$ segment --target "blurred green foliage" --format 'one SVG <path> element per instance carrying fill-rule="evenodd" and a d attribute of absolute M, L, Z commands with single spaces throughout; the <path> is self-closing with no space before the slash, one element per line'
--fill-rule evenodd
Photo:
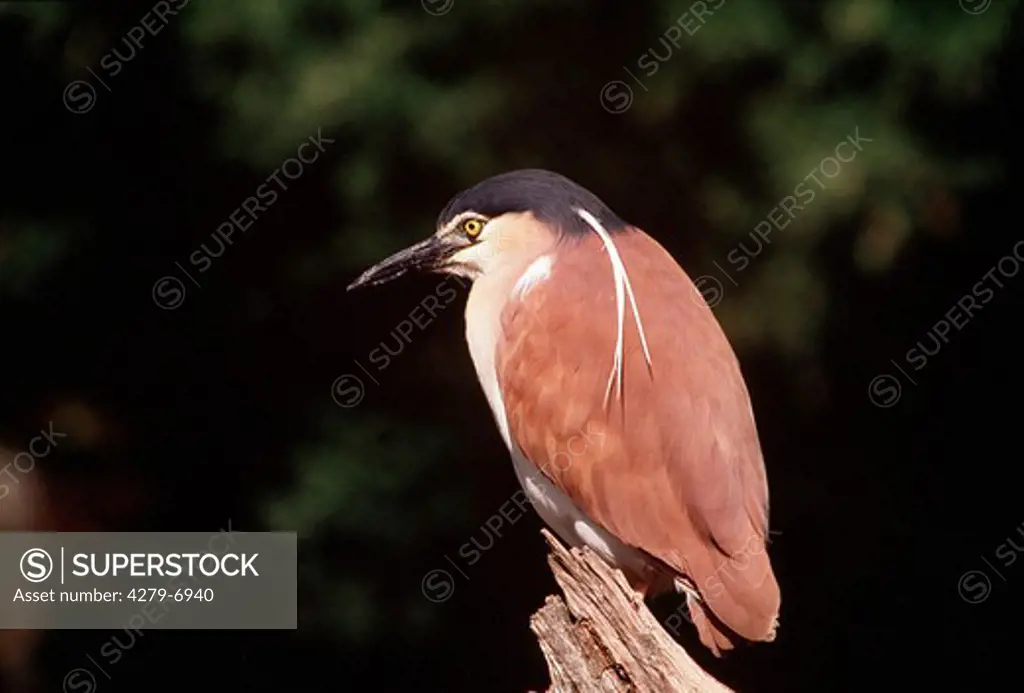
<path fill-rule="evenodd" d="M 859 211 L 876 221 L 864 227 L 859 257 L 865 269 L 885 269 L 914 232 L 935 230 L 907 223 L 938 197 L 970 185 L 987 184 L 1002 173 L 992 161 L 977 160 L 968 152 L 940 151 L 922 138 L 909 118 L 910 103 L 925 93 L 936 102 L 961 105 L 981 97 L 992 74 L 991 56 L 1002 46 L 1016 2 L 993 3 L 982 15 L 967 15 L 956 2 L 899 3 L 894 0 L 831 0 L 819 4 L 753 0 L 727 0 L 701 26 L 675 46 L 659 40 L 690 10 L 691 2 L 638 3 L 615 45 L 598 45 L 596 13 L 584 2 L 456 2 L 444 16 L 430 16 L 418 2 L 296 0 L 191 2 L 169 21 L 180 33 L 195 92 L 217 107 L 220 124 L 216 142 L 224 159 L 269 171 L 318 126 L 342 139 L 346 152 L 336 171 L 336 204 L 346 220 L 327 266 L 322 256 L 302 265 L 305 273 L 320 268 L 322 276 L 370 261 L 430 227 L 432 209 L 402 209 L 390 185 L 407 157 L 445 172 L 462 185 L 519 162 L 504 161 L 487 143 L 513 140 L 519 161 L 543 161 L 561 146 L 559 127 L 522 136 L 515 113 L 567 89 L 596 103 L 601 83 L 565 84 L 560 69 L 545 74 L 510 58 L 509 35 L 546 22 L 596 40 L 590 47 L 638 72 L 636 60 L 649 49 L 671 53 L 622 117 L 656 137 L 701 96 L 701 78 L 733 81 L 744 115 L 735 132 L 760 175 L 728 167 L 681 174 L 702 180 L 693 201 L 704 218 L 711 257 L 723 257 L 855 127 L 874 142 L 806 213 L 738 300 L 725 305 L 722 319 L 735 324 L 737 338 L 802 351 L 809 349 L 824 306 L 825 289 L 810 257 L 833 222 Z M 71 31 L 63 68 L 69 76 L 97 63 L 125 28 L 94 23 Z M 67 9 L 55 4 L 6 3 L 0 11 L 32 17 L 38 41 L 63 30 Z M 14 234 L 27 248 L 5 253 L 20 268 L 54 257 L 57 235 Z M 600 141 L 589 150 L 573 150 L 580 170 L 593 170 L 597 179 L 583 182 L 601 192 L 605 171 Z M 842 80 L 858 61 L 875 61 L 880 71 L 857 85 Z M 740 83 L 755 60 L 776 76 L 769 85 Z M 536 63 L 560 61 L 559 46 L 530 45 Z M 796 320 L 778 320 L 795 305 L 807 307 Z M 637 171 L 661 162 L 635 161 L 621 164 Z M 621 70 L 612 70 L 607 79 L 623 78 Z"/>
<path fill-rule="evenodd" d="M 298 532 L 306 554 L 336 556 L 340 548 L 338 537 L 358 537 L 359 548 L 352 541 L 344 549 L 345 553 L 366 549 L 381 558 L 389 556 L 397 564 L 417 546 L 417 533 L 410 517 L 432 528 L 444 528 L 467 519 L 458 509 L 457 496 L 440 490 L 425 494 L 431 483 L 430 471 L 446 449 L 438 431 L 416 426 L 403 427 L 401 440 L 390 440 L 394 425 L 384 420 L 359 417 L 340 428 L 329 419 L 324 423 L 324 437 L 296 450 L 290 465 L 295 471 L 295 486 L 268 500 L 265 512 L 268 527 Z M 303 602 L 329 606 L 327 614 L 316 609 L 304 615 L 303 622 L 308 627 L 325 626 L 355 644 L 386 635 L 384 627 L 395 628 L 396 622 L 404 628 L 422 626 L 428 607 L 416 592 L 394 605 L 394 596 L 386 594 L 371 574 L 360 575 L 345 555 L 335 567 L 315 561 L 305 561 L 301 574 Z M 346 572 L 339 576 L 336 568 L 340 567 Z"/>

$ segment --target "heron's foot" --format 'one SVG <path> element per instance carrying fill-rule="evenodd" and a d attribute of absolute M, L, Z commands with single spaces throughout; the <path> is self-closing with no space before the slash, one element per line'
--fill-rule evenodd
<path fill-rule="evenodd" d="M 687 578 L 682 576 L 678 576 L 673 579 L 673 584 L 677 592 L 687 595 L 687 597 L 697 600 L 698 602 L 703 601 L 693 582 Z"/>

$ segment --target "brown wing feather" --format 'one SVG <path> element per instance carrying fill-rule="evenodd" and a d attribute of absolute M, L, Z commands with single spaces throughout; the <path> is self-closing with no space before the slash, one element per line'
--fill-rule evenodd
<path fill-rule="evenodd" d="M 614 390 L 607 411 L 603 406 L 617 335 L 615 289 L 610 261 L 598 236 L 566 241 L 557 248 L 551 275 L 504 309 L 496 363 L 512 436 L 526 455 L 592 519 L 621 540 L 656 557 L 673 570 L 690 578 L 716 618 L 748 640 L 772 640 L 781 596 L 766 553 L 768 495 L 763 462 L 746 389 L 736 358 L 720 326 L 688 277 L 666 251 L 642 231 L 631 230 L 614 238 L 630 277 L 654 365 L 649 374 L 634 319 L 627 303 L 622 403 Z M 566 450 L 570 440 L 597 425 L 603 430 L 602 444 L 573 453 L 568 461 L 553 461 L 557 450 Z M 706 634 L 702 628 L 702 639 L 713 650 L 722 645 L 721 633 Z"/>

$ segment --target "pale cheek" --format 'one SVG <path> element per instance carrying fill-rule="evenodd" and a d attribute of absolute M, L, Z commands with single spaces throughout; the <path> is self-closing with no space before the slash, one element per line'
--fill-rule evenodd
<path fill-rule="evenodd" d="M 476 267 L 463 264 L 459 265 L 453 265 L 446 266 L 443 270 L 446 273 L 454 276 L 466 278 L 470 280 L 475 280 L 482 274 Z"/>
<path fill-rule="evenodd" d="M 488 239 L 483 239 L 477 243 L 464 249 L 453 256 L 453 261 L 473 267 L 477 274 L 487 274 L 495 265 L 500 249 Z"/>

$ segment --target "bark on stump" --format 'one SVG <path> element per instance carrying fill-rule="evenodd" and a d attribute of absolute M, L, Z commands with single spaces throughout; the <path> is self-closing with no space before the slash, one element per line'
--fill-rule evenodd
<path fill-rule="evenodd" d="M 566 549 L 548 530 L 541 530 L 551 549 L 548 562 L 565 597 L 548 596 L 544 606 L 531 617 L 530 626 L 537 637 L 550 671 L 551 681 L 549 693 L 667 693 L 671 692 L 732 693 L 729 689 L 703 670 L 666 631 L 631 587 L 621 572 L 612 568 L 589 549 Z"/>

